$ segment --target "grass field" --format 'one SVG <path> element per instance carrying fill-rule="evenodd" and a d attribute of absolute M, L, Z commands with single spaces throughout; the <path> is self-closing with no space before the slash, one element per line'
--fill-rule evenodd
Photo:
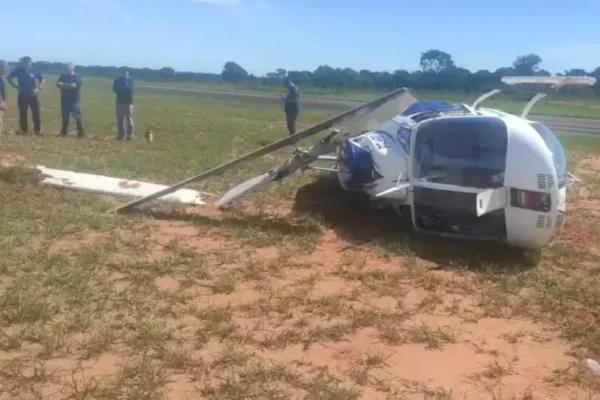
<path fill-rule="evenodd" d="M 568 97 L 562 96 L 553 98 L 549 96 L 536 104 L 531 114 L 589 118 L 595 118 L 600 119 L 600 97 Z M 264 85 L 238 85 L 180 82 L 169 82 L 143 81 L 139 80 L 138 85 L 145 85 L 175 87 L 189 89 L 199 89 L 215 91 L 257 92 L 275 96 L 285 95 L 285 88 L 281 87 Z M 384 92 L 372 91 L 361 91 L 308 88 L 301 87 L 301 93 L 304 98 L 311 97 L 325 98 L 337 100 L 356 101 L 368 101 L 382 95 Z M 520 113 L 531 96 L 527 94 L 523 97 L 519 95 L 501 93 L 484 102 L 483 106 L 499 108 L 509 112 Z M 447 91 L 412 90 L 419 99 L 437 99 L 461 102 L 471 104 L 480 94 L 466 94 L 461 92 Z M 85 77 L 86 88 L 101 89 L 111 86 L 111 79 L 96 77 Z M 46 77 L 50 87 L 56 82 L 57 77 L 50 75 Z"/>
<path fill-rule="evenodd" d="M 120 201 L 107 197 L 60 190 L 35 184 L 39 178 L 24 168 L 0 168 L 0 399 L 30 398 L 35 399 L 332 399 L 597 399 L 600 382 L 587 371 L 584 357 L 600 355 L 599 205 L 600 139 L 561 136 L 569 151 L 571 170 L 584 181 L 570 188 L 569 214 L 564 231 L 553 246 L 538 253 L 511 252 L 494 247 L 415 237 L 394 215 L 370 212 L 363 198 L 342 193 L 335 184 L 312 173 L 300 174 L 248 198 L 235 209 L 224 213 L 209 207 L 170 207 L 154 204 L 128 216 L 109 213 Z M 56 138 L 60 124 L 56 91 L 49 88 L 42 94 L 45 137 L 10 135 L 17 125 L 14 103 L 9 107 L 0 144 L 0 162 L 71 169 L 168 183 L 180 180 L 287 134 L 280 108 L 210 102 L 188 97 L 138 95 L 136 114 L 137 140 L 130 142 L 115 141 L 113 99 L 107 88 L 83 91 L 84 116 L 89 139 Z M 263 171 L 289 153 L 288 149 L 228 172 L 201 185 L 205 192 L 220 193 L 238 180 Z M 306 110 L 299 121 L 305 126 L 329 115 L 325 112 Z M 148 126 L 155 131 L 155 142 L 147 145 L 141 135 Z"/>
<path fill-rule="evenodd" d="M 537 103 L 532 113 L 540 115 L 547 115 L 573 117 L 596 118 L 600 119 L 600 97 L 571 97 L 561 96 L 553 98 L 549 97 Z M 273 95 L 282 95 L 285 91 L 283 87 L 263 85 L 240 85 L 174 82 L 142 82 L 149 85 L 164 86 L 223 91 L 261 92 Z M 323 89 L 307 87 L 301 87 L 301 93 L 303 97 L 314 97 L 327 98 L 351 101 L 368 101 L 382 95 L 382 91 L 362 91 L 327 89 Z M 484 102 L 484 106 L 499 108 L 509 112 L 521 112 L 527 100 L 534 95 L 525 95 L 527 99 L 514 94 L 499 94 Z M 412 90 L 419 99 L 437 99 L 460 102 L 471 104 L 481 94 L 468 94 L 452 91 Z"/>

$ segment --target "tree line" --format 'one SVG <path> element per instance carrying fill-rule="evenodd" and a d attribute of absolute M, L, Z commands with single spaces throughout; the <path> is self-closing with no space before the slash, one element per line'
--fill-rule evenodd
<path fill-rule="evenodd" d="M 383 90 L 391 90 L 402 87 L 439 90 L 443 89 L 467 92 L 481 92 L 499 83 L 502 76 L 552 76 L 549 72 L 541 67 L 543 58 L 536 54 L 528 54 L 517 57 L 511 66 L 498 68 L 494 71 L 482 70 L 472 72 L 455 64 L 451 55 L 441 50 L 432 49 L 422 53 L 420 60 L 420 69 L 410 72 L 406 70 L 386 71 L 355 70 L 351 68 L 336 68 L 326 65 L 319 66 L 315 71 L 289 70 L 279 69 L 261 76 L 251 74 L 235 61 L 226 62 L 220 74 L 212 73 L 177 71 L 169 66 L 160 69 L 142 68 L 129 68 L 137 79 L 149 81 L 170 81 L 208 83 L 226 83 L 240 85 L 281 85 L 282 80 L 291 79 L 300 86 L 328 89 Z M 575 68 L 555 74 L 559 76 L 594 76 L 598 81 L 593 89 L 576 89 L 578 95 L 586 93 L 600 95 L 600 66 L 591 71 Z M 81 75 L 105 77 L 115 77 L 124 67 L 91 65 L 76 67 Z M 58 74 L 64 71 L 63 63 L 39 61 L 33 64 L 40 72 L 48 74 Z"/>

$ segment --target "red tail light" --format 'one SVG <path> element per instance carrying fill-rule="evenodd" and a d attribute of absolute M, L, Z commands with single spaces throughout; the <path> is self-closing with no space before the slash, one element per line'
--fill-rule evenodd
<path fill-rule="evenodd" d="M 530 191 L 527 190 L 511 189 L 511 205 L 515 207 L 532 210 L 543 212 L 546 212 L 550 211 L 551 205 L 551 196 L 549 193 Z"/>

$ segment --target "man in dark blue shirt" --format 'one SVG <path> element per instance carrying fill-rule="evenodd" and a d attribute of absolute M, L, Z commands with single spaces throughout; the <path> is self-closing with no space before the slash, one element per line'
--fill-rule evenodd
<path fill-rule="evenodd" d="M 0 59 L 0 135 L 2 134 L 3 120 L 3 116 L 4 110 L 6 106 L 6 91 L 4 77 L 8 70 L 8 64 L 4 61 Z"/>
<path fill-rule="evenodd" d="M 125 69 L 123 75 L 117 78 L 113 82 L 113 91 L 116 95 L 116 110 L 118 138 L 120 140 L 126 139 L 131 140 L 134 135 L 133 102 L 133 96 L 135 88 L 135 80 L 130 75 L 130 71 Z M 126 125 L 126 131 L 125 133 L 124 122 Z"/>
<path fill-rule="evenodd" d="M 80 98 L 80 90 L 82 83 L 81 77 L 75 73 L 74 65 L 71 63 L 66 64 L 67 72 L 60 75 L 57 85 L 61 92 L 61 104 L 62 126 L 60 136 L 65 136 L 67 135 L 70 116 L 73 115 L 76 122 L 78 137 L 84 137 L 84 130 L 82 120 Z"/>
<path fill-rule="evenodd" d="M 299 91 L 297 86 L 290 80 L 285 82 L 288 89 L 287 95 L 285 98 L 285 104 L 284 109 L 286 116 L 288 130 L 290 135 L 296 134 L 295 126 L 296 128 L 296 120 L 299 113 Z"/>
<path fill-rule="evenodd" d="M 12 86 L 16 88 L 18 92 L 17 99 L 17 103 L 19 111 L 19 118 L 21 133 L 26 135 L 28 132 L 28 123 L 27 119 L 28 109 L 31 108 L 34 127 L 34 132 L 40 136 L 42 132 L 40 113 L 40 103 L 38 94 L 44 83 L 44 79 L 40 73 L 32 69 L 32 61 L 30 57 L 23 57 L 20 61 L 20 65 L 9 74 L 8 81 Z M 16 77 L 18 85 L 13 82 Z"/>

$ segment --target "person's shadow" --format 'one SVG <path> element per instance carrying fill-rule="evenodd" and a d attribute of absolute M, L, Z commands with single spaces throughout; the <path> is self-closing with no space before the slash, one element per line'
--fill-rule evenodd
<path fill-rule="evenodd" d="M 367 196 L 362 193 L 342 190 L 336 176 L 321 176 L 313 182 L 298 189 L 293 207 L 294 214 L 309 215 L 336 232 L 339 237 L 353 245 L 359 246 L 368 243 L 375 243 L 391 254 L 404 255 L 412 255 L 433 262 L 443 269 L 495 270 L 505 272 L 516 272 L 535 267 L 538 263 L 540 252 L 511 248 L 499 244 L 479 241 L 453 240 L 435 236 L 419 234 L 414 231 L 411 221 L 403 218 L 391 210 L 375 211 L 370 209 Z"/>

